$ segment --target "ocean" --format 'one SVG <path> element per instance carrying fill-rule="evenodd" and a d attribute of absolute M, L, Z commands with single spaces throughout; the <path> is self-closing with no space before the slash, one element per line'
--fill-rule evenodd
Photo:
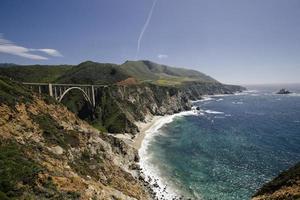
<path fill-rule="evenodd" d="M 220 200 L 243 200 L 250 199 L 257 189 L 265 183 L 275 177 L 282 171 L 287 169 L 300 161 L 300 85 L 294 85 L 287 87 L 297 93 L 282 96 L 274 93 L 279 90 L 281 86 L 257 86 L 247 87 L 251 90 L 235 95 L 223 95 L 207 97 L 200 101 L 194 102 L 194 106 L 199 106 L 200 111 L 190 111 L 164 117 L 148 130 L 139 153 L 141 158 L 140 164 L 146 178 L 152 185 L 159 199 L 170 199 L 182 197 L 186 199 Z"/>

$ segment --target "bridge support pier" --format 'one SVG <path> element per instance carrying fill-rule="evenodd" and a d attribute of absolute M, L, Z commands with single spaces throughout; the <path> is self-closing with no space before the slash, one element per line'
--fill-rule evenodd
<path fill-rule="evenodd" d="M 53 97 L 53 94 L 52 85 L 53 84 L 49 83 L 49 96 Z"/>
<path fill-rule="evenodd" d="M 92 96 L 92 101 L 93 107 L 95 107 L 95 103 L 96 105 L 95 100 L 95 96 L 94 85 L 91 86 Z"/>

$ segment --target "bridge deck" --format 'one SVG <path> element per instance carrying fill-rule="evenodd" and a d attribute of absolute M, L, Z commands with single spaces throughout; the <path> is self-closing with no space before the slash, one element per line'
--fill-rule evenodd
<path fill-rule="evenodd" d="M 53 86 L 60 86 L 75 87 L 92 87 L 90 86 L 99 87 L 105 87 L 109 85 L 98 85 L 82 84 L 68 84 L 52 83 L 34 83 L 24 82 L 21 84 L 28 85 L 43 86 L 48 86 L 50 84 Z"/>

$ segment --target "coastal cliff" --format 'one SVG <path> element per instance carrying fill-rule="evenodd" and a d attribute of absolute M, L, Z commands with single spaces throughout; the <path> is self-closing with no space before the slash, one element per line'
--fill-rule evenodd
<path fill-rule="evenodd" d="M 299 163 L 294 166 L 286 171 L 285 171 L 280 174 L 274 179 L 262 186 L 256 193 L 253 197 L 252 200 L 296 200 L 300 199 L 300 163 Z"/>
<path fill-rule="evenodd" d="M 80 119 L 61 104 L 56 103 L 52 99 L 44 98 L 34 95 L 20 85 L 5 78 L 0 78 L 0 85 L 0 151 L 0 199 L 8 199 L 12 198 L 23 199 L 117 199 L 149 199 L 149 195 L 143 185 L 137 179 L 136 172 L 132 171 L 138 158 L 137 151 L 122 141 L 99 131 Z"/>
<path fill-rule="evenodd" d="M 94 110 L 89 110 L 87 102 L 81 101 L 82 104 L 72 105 L 75 98 L 73 94 L 72 100 L 68 98 L 63 101 L 72 112 L 76 113 L 84 119 L 88 121 L 96 127 L 101 127 L 102 129 L 111 133 L 129 133 L 134 135 L 139 131 L 135 123 L 139 121 L 145 121 L 145 116 L 152 115 L 161 115 L 172 114 L 191 109 L 191 105 L 190 100 L 200 100 L 204 95 L 221 94 L 231 94 L 235 92 L 242 91 L 243 87 L 225 85 L 218 83 L 190 83 L 180 86 L 162 86 L 149 83 L 144 83 L 140 84 L 136 84 L 126 85 L 126 84 L 110 86 L 99 90 L 96 100 L 97 104 Z"/>

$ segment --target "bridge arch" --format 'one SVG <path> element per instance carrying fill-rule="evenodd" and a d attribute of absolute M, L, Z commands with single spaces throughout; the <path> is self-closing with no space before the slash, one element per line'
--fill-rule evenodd
<path fill-rule="evenodd" d="M 94 106 L 93 105 L 93 104 L 89 96 L 88 95 L 82 88 L 78 87 L 71 87 L 69 88 L 63 92 L 63 93 L 58 99 L 59 102 L 61 102 L 64 97 L 69 91 L 73 90 L 77 90 L 81 91 L 86 101 L 90 103 L 90 105 Z"/>

